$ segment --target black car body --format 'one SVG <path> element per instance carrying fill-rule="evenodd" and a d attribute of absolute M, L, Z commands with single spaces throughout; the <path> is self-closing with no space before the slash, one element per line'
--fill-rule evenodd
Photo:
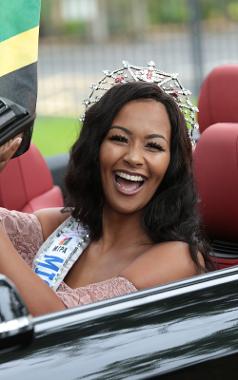
<path fill-rule="evenodd" d="M 9 380 L 13 379 L 36 380 L 53 378 L 70 380 L 83 379 L 143 379 L 150 378 L 173 379 L 237 379 L 238 357 L 238 268 L 234 267 L 178 282 L 93 304 L 35 318 L 29 321 L 29 329 L 17 334 L 12 345 L 4 348 L 4 341 L 2 339 L 0 359 L 0 379 Z"/>

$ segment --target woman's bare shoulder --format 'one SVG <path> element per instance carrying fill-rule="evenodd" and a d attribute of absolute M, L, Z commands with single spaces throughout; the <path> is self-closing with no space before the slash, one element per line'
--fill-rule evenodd
<path fill-rule="evenodd" d="M 48 237 L 64 220 L 70 216 L 70 212 L 62 212 L 62 207 L 57 207 L 59 208 L 51 208 L 41 209 L 34 212 L 40 223 L 42 228 L 44 240 L 46 240 Z"/>
<path fill-rule="evenodd" d="M 120 274 L 125 277 L 135 285 L 137 289 L 143 289 L 155 286 L 190 277 L 194 275 L 198 274 L 198 269 L 191 257 L 188 244 L 184 242 L 176 241 L 172 242 L 168 242 L 157 244 L 150 248 L 135 260 Z M 204 265 L 203 259 L 201 258 L 199 253 L 199 261 L 202 266 Z"/>

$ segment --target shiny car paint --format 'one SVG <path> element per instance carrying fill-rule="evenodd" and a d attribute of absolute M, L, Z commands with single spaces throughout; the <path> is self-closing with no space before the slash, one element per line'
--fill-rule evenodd
<path fill-rule="evenodd" d="M 34 337 L 30 344 L 0 353 L 0 379 L 9 380 L 13 379 L 35 380 L 55 378 L 67 380 L 86 379 L 142 379 L 146 378 L 177 379 L 222 379 L 228 376 L 229 379 L 237 379 L 238 359 L 238 268 L 233 267 L 174 283 L 82 307 L 72 309 L 33 319 Z M 22 336 L 22 345 L 25 337 Z"/>

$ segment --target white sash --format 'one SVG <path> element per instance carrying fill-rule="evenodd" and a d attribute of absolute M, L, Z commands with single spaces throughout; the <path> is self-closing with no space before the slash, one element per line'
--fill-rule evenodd
<path fill-rule="evenodd" d="M 61 283 L 70 269 L 88 245 L 90 241 L 89 236 L 89 230 L 79 223 L 71 216 L 63 222 L 47 239 L 40 248 L 35 257 L 33 263 L 33 269 L 36 274 L 54 290 L 58 288 Z"/>

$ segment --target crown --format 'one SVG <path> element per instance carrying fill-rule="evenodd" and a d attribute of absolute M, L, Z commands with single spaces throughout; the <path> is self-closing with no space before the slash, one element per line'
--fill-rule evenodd
<path fill-rule="evenodd" d="M 178 73 L 167 73 L 157 69 L 154 62 L 150 61 L 146 67 L 135 66 L 126 61 L 122 61 L 124 67 L 122 67 L 113 71 L 103 70 L 104 77 L 95 84 L 90 85 L 92 90 L 88 98 L 83 101 L 86 109 L 92 104 L 97 102 L 102 97 L 104 93 L 117 83 L 124 83 L 136 81 L 155 83 L 166 93 L 173 97 L 184 115 L 188 131 L 189 136 L 192 142 L 195 143 L 199 135 L 198 126 L 196 119 L 196 113 L 198 112 L 198 108 L 193 105 L 190 99 L 191 92 L 183 87 L 178 79 Z"/>

